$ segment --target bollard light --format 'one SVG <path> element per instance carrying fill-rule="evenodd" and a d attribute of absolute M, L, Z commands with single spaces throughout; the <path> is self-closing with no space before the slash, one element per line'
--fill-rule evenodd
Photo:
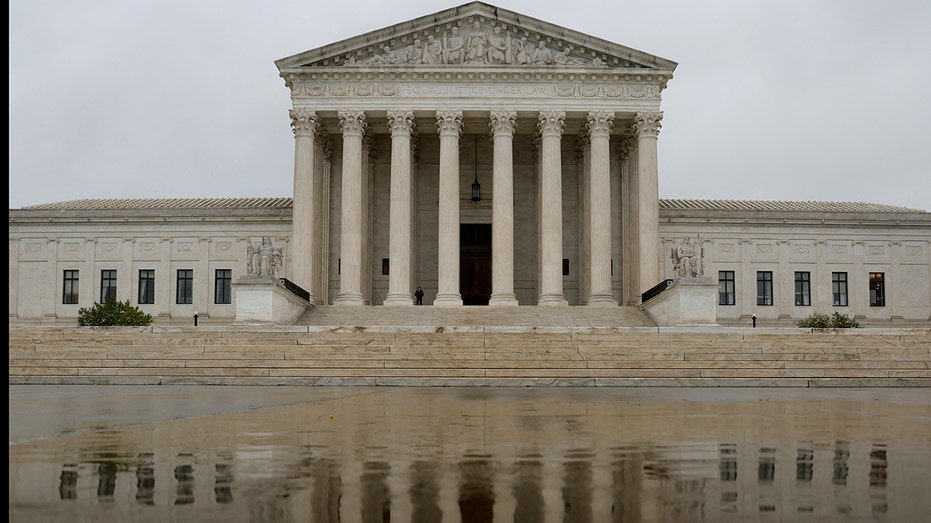
<path fill-rule="evenodd" d="M 754 313 L 751 318 L 752 320 L 752 327 L 755 328 L 756 328 L 757 318 L 756 314 Z"/>
<path fill-rule="evenodd" d="M 198 312 L 195 310 L 193 314 L 194 326 L 197 326 L 198 324 Z"/>

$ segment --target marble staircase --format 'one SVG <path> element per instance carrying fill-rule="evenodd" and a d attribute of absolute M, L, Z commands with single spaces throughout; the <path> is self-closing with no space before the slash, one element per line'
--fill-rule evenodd
<path fill-rule="evenodd" d="M 295 323 L 299 325 L 328 326 L 494 326 L 528 327 L 533 326 L 570 327 L 653 327 L 657 326 L 647 313 L 636 307 L 545 307 L 529 306 L 507 307 L 471 306 L 463 307 L 405 306 L 365 306 L 361 307 L 343 306 L 319 306 L 308 311 Z"/>
<path fill-rule="evenodd" d="M 656 328 L 638 309 L 573 307 L 554 309 L 536 307 L 447 309 L 428 307 L 320 307 L 305 315 L 299 325 L 205 325 L 91 328 L 10 324 L 9 336 L 9 384 L 134 384 L 464 386 L 604 386 L 931 387 L 931 329 L 853 329 L 819 332 L 795 328 Z"/>

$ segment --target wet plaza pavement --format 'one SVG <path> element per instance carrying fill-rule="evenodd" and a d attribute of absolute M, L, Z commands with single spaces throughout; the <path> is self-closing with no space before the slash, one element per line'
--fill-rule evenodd
<path fill-rule="evenodd" d="M 25 386 L 9 386 L 9 521 L 413 521 L 428 522 L 773 521 L 923 521 L 931 512 L 931 389 L 576 388 L 488 388 L 149 386 Z"/>

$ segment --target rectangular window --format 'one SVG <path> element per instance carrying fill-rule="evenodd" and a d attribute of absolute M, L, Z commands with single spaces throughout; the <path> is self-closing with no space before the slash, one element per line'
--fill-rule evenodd
<path fill-rule="evenodd" d="M 390 265 L 389 258 L 383 258 L 382 261 L 382 275 L 389 275 L 390 273 Z"/>
<path fill-rule="evenodd" d="M 772 277 L 773 273 L 770 271 L 757 271 L 757 305 L 764 306 L 773 306 L 773 282 Z"/>
<path fill-rule="evenodd" d="M 193 300 L 193 270 L 189 269 L 179 269 L 177 272 L 177 284 L 176 303 L 181 304 L 192 304 Z"/>
<path fill-rule="evenodd" d="M 882 307 L 885 306 L 884 275 L 884 273 L 869 273 L 870 306 Z"/>
<path fill-rule="evenodd" d="M 569 276 L 570 272 L 569 271 L 569 259 L 563 259 L 562 262 L 562 270 L 563 276 Z"/>
<path fill-rule="evenodd" d="M 847 277 L 847 272 L 832 272 L 832 283 L 833 305 L 836 306 L 848 306 L 848 300 Z"/>
<path fill-rule="evenodd" d="M 101 285 L 100 302 L 103 303 L 110 299 L 116 300 L 117 270 L 101 270 Z"/>
<path fill-rule="evenodd" d="M 155 304 L 155 270 L 147 269 L 141 269 L 139 272 L 138 304 Z"/>
<path fill-rule="evenodd" d="M 214 303 L 219 304 L 231 304 L 231 269 L 217 269 L 215 272 L 215 299 Z"/>
<path fill-rule="evenodd" d="M 64 277 L 62 303 L 65 304 L 79 304 L 79 270 L 64 270 Z"/>
<path fill-rule="evenodd" d="M 735 305 L 735 271 L 719 271 L 719 305 Z"/>
<path fill-rule="evenodd" d="M 810 272 L 797 272 L 795 274 L 795 306 L 810 306 Z"/>

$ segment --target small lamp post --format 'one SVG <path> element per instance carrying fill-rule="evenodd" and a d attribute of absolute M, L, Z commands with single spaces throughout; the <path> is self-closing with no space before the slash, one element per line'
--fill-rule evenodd
<path fill-rule="evenodd" d="M 197 326 L 198 324 L 198 312 L 195 310 L 193 314 L 194 326 Z"/>
<path fill-rule="evenodd" d="M 752 323 L 752 327 L 755 328 L 756 328 L 757 319 L 757 315 L 755 313 L 751 315 Z M 196 321 L 195 319 L 195 323 L 196 325 Z"/>

